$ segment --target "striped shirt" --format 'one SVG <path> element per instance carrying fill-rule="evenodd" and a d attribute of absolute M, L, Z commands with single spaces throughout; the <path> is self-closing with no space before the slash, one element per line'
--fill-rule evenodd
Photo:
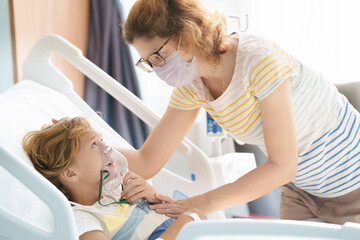
<path fill-rule="evenodd" d="M 348 193 L 360 187 L 360 151 L 359 114 L 338 90 L 320 74 L 308 68 L 295 58 L 281 49 L 275 44 L 258 37 L 240 33 L 234 73 L 233 77 L 228 87 L 220 97 L 214 100 L 200 78 L 196 79 L 186 86 L 175 88 L 172 94 L 169 106 L 187 111 L 202 106 L 214 118 L 217 123 L 237 140 L 250 144 L 255 144 L 266 154 L 261 118 L 260 101 L 264 99 L 286 79 L 290 79 L 296 127 L 298 147 L 298 167 L 297 174 L 293 182 L 299 188 L 313 195 L 321 197 L 337 197 Z"/>

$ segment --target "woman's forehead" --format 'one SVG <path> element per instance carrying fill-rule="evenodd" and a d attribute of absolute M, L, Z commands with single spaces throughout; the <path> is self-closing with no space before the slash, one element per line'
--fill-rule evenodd
<path fill-rule="evenodd" d="M 154 52 L 159 49 L 166 40 L 167 39 L 161 38 L 156 36 L 156 37 L 149 38 L 145 37 L 135 38 L 133 44 L 136 49 L 139 53 L 142 58 L 146 58 L 147 57 Z"/>

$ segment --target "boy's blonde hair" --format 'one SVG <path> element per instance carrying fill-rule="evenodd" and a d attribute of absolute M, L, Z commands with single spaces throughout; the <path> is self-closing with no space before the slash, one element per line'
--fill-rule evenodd
<path fill-rule="evenodd" d="M 70 201 L 71 197 L 69 191 L 63 186 L 59 180 L 59 175 L 62 171 L 67 169 L 70 165 L 75 156 L 79 152 L 80 146 L 80 137 L 90 134 L 94 131 L 87 120 L 81 117 L 76 117 L 74 118 L 64 118 L 51 125 L 44 127 L 40 130 L 27 133 L 23 139 L 22 146 L 29 157 L 35 169 L 56 186 Z"/>
<path fill-rule="evenodd" d="M 133 5 L 123 26 L 123 38 L 129 44 L 133 44 L 134 39 L 141 37 L 150 38 L 157 36 L 161 38 L 177 38 L 181 35 L 182 46 L 186 46 L 190 52 L 194 51 L 196 56 L 202 59 L 207 59 L 218 64 L 222 53 L 223 54 L 229 50 L 230 45 L 227 41 L 228 36 L 226 19 L 225 15 L 216 11 L 212 12 L 205 9 L 201 4 L 199 0 L 138 0 Z"/>

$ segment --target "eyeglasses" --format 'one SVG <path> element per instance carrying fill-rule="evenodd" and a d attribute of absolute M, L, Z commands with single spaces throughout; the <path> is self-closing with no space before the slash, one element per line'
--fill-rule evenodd
<path fill-rule="evenodd" d="M 162 49 L 167 43 L 170 39 L 167 39 L 158 50 L 154 52 L 146 59 L 140 58 L 140 59 L 135 65 L 137 66 L 146 72 L 150 73 L 154 71 L 153 66 L 159 67 L 163 66 L 166 62 L 165 58 L 160 55 L 159 53 Z"/>

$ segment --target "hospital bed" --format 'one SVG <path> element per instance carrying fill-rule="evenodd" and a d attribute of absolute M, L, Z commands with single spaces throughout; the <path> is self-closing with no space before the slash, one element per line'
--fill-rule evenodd
<path fill-rule="evenodd" d="M 51 123 L 51 118 L 58 119 L 64 117 L 84 116 L 88 117 L 107 142 L 117 146 L 132 147 L 117 133 L 74 92 L 72 84 L 51 62 L 52 53 L 57 53 L 81 71 L 151 127 L 155 126 L 159 118 L 146 107 L 142 101 L 84 57 L 81 51 L 63 38 L 55 35 L 48 35 L 36 44 L 27 58 L 23 67 L 24 79 L 0 95 L 0 182 L 0 239 L 37 239 L 68 240 L 77 239 L 74 219 L 70 205 L 64 195 L 34 169 L 21 146 L 22 139 L 26 132 L 39 129 L 46 123 Z M 360 239 L 360 228 L 355 224 L 336 225 L 316 223 L 289 221 L 263 220 L 240 219 L 242 220 L 214 220 L 188 224 L 180 233 L 178 239 L 252 239 L 267 239 L 288 239 L 299 236 L 303 239 Z M 191 181 L 177 175 L 163 168 L 151 181 L 155 188 L 161 193 L 173 196 L 176 191 L 190 197 L 217 187 L 212 166 L 205 154 L 187 139 L 184 139 L 177 151 L 187 158 L 195 170 L 196 174 L 196 181 Z M 223 213 L 219 212 L 211 217 L 219 219 L 223 218 Z"/>

